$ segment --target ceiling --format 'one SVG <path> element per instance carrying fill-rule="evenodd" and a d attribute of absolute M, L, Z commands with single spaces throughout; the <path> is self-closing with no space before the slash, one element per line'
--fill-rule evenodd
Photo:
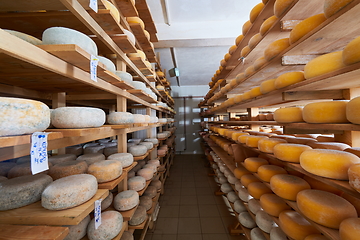
<path fill-rule="evenodd" d="M 249 14 L 251 10 L 261 0 L 151 0 L 147 0 L 151 13 L 157 29 L 157 35 L 159 42 L 154 43 L 155 51 L 159 53 L 161 66 L 172 86 L 208 85 L 215 72 L 220 67 L 220 62 L 228 51 L 229 47 L 235 44 L 235 38 L 242 33 L 242 27 L 245 22 L 249 20 Z M 178 68 L 180 73 L 179 77 L 170 77 L 167 71 L 174 67 Z"/>

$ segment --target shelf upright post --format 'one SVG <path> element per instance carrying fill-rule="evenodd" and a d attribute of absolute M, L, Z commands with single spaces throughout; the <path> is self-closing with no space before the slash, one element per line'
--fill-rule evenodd
<path fill-rule="evenodd" d="M 64 92 L 60 92 L 56 93 L 53 93 L 52 96 L 52 109 L 55 109 L 61 107 L 65 107 L 66 105 L 66 93 Z M 52 151 L 53 154 L 64 154 L 66 153 L 66 149 L 64 148 L 60 148 Z"/>
<path fill-rule="evenodd" d="M 259 109 L 257 108 L 249 108 L 247 109 L 248 115 L 248 120 L 251 121 L 258 121 Z M 250 125 L 251 130 L 255 131 L 259 131 L 259 125 Z"/>

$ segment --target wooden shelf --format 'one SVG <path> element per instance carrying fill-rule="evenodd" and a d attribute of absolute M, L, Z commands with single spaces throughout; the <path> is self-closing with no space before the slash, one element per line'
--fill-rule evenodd
<path fill-rule="evenodd" d="M 69 233 L 69 229 L 66 227 L 41 226 L 24 226 L 5 224 L 0 224 L 1 239 L 4 240 L 61 240 L 65 238 Z"/>
<path fill-rule="evenodd" d="M 133 208 L 127 211 L 123 211 L 119 212 L 121 213 L 123 217 L 123 221 L 126 222 L 130 221 L 138 207 L 138 205 Z"/>
<path fill-rule="evenodd" d="M 129 25 L 137 40 L 141 47 L 145 53 L 147 58 L 150 62 L 157 62 L 155 52 L 153 47 L 150 43 L 150 41 L 146 36 L 143 29 L 140 24 L 136 23 L 130 23 Z"/>
<path fill-rule="evenodd" d="M 145 63 L 144 60 L 139 57 L 134 57 L 130 58 L 130 59 L 144 75 L 154 75 L 153 71 L 150 69 L 148 67 Z"/>
<path fill-rule="evenodd" d="M 120 49 L 125 53 L 136 53 L 136 49 L 137 50 L 133 43 L 128 39 L 127 35 L 123 34 L 109 34 L 109 36 Z M 99 38 L 94 35 L 89 36 L 93 39 L 96 44 L 100 53 L 103 55 L 112 54 L 112 52 Z"/>
<path fill-rule="evenodd" d="M 139 196 L 142 196 L 143 194 L 144 193 L 151 182 L 151 180 L 147 180 L 146 183 L 145 187 L 141 190 L 139 191 L 138 192 Z"/>
<path fill-rule="evenodd" d="M 74 129 L 56 129 L 54 128 L 45 130 L 46 132 L 62 134 L 64 138 L 65 137 L 75 137 L 91 135 L 98 134 L 101 132 L 107 132 L 111 131 L 111 128 L 107 126 L 102 126 L 104 127 L 92 128 Z"/>
<path fill-rule="evenodd" d="M 111 190 L 118 186 L 120 182 L 122 182 L 126 177 L 127 179 L 127 173 L 123 168 L 123 172 L 121 176 L 116 179 L 113 180 L 108 182 L 103 183 L 99 183 L 98 186 L 99 189 L 104 189 Z"/>
<path fill-rule="evenodd" d="M 154 99 L 149 95 L 143 91 L 138 89 L 134 89 L 132 90 L 128 90 L 128 92 L 135 96 L 136 96 L 141 99 L 150 103 L 158 103 L 158 101 Z"/>
<path fill-rule="evenodd" d="M 27 206 L 11 210 L 4 211 L 0 212 L 0 223 L 7 224 L 14 224 L 19 225 L 23 224 L 34 225 L 52 225 L 56 226 L 63 225 L 76 225 L 80 223 L 88 214 L 94 210 L 94 202 L 99 199 L 104 199 L 109 195 L 109 191 L 105 189 L 99 189 L 93 198 L 79 206 L 72 208 L 64 210 L 53 211 L 43 208 L 40 201 Z"/>
<path fill-rule="evenodd" d="M 127 0 L 115 0 L 115 2 L 119 10 L 124 17 L 136 17 L 138 16 L 138 12 L 135 6 L 132 2 L 133 1 Z"/>
<path fill-rule="evenodd" d="M 153 201 L 151 209 L 150 208 L 147 212 L 148 215 L 154 214 L 153 213 L 155 209 L 156 205 L 158 202 L 160 195 L 161 191 L 158 191 L 157 195 L 153 198 Z"/>
<path fill-rule="evenodd" d="M 28 135 L 12 136 L 8 136 L 0 137 L 0 145 L 2 148 L 5 147 L 21 145 L 26 144 L 30 144 L 31 142 L 31 134 L 26 134 Z M 54 132 L 50 131 L 48 135 L 48 140 L 51 140 L 63 138 L 63 134 L 59 132 Z"/>

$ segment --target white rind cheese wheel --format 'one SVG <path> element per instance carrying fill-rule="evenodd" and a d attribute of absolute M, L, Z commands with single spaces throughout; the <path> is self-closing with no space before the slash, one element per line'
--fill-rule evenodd
<path fill-rule="evenodd" d="M 139 191 L 143 189 L 146 185 L 146 181 L 144 177 L 140 176 L 134 176 L 136 177 L 129 178 L 128 181 L 128 189 L 131 190 Z"/>
<path fill-rule="evenodd" d="M 43 44 L 41 40 L 30 35 L 20 32 L 12 30 L 2 29 L 5 31 L 21 39 L 34 45 L 41 45 Z"/>
<path fill-rule="evenodd" d="M 84 161 L 69 161 L 61 163 L 60 163 L 50 167 L 48 174 L 55 180 L 68 176 L 78 174 L 84 174 L 86 173 L 88 168 L 88 164 Z"/>
<path fill-rule="evenodd" d="M 239 198 L 237 194 L 233 191 L 232 191 L 228 193 L 227 192 L 227 197 L 230 202 L 233 203 L 237 200 L 239 200 Z"/>
<path fill-rule="evenodd" d="M 266 238 L 260 228 L 256 227 L 257 228 L 253 228 L 250 232 L 250 236 L 252 240 L 266 240 Z"/>
<path fill-rule="evenodd" d="M 303 169 L 315 175 L 329 178 L 333 179 L 344 180 L 348 180 L 348 170 L 351 165 L 355 164 L 360 163 L 360 158 L 353 154 L 343 151 L 327 149 L 313 149 L 311 150 L 307 150 L 302 153 L 300 157 L 300 164 Z"/>
<path fill-rule="evenodd" d="M 68 240 L 81 239 L 86 235 L 87 231 L 87 227 L 89 223 L 91 220 L 90 215 L 87 215 L 79 224 L 75 225 L 68 225 L 64 226 L 69 228 L 69 232 L 67 236 L 63 239 L 65 240 Z"/>
<path fill-rule="evenodd" d="M 134 123 L 145 123 L 145 115 L 139 114 L 133 114 L 134 119 Z"/>
<path fill-rule="evenodd" d="M 122 228 L 123 224 L 123 217 L 119 212 L 115 211 L 107 211 L 102 213 L 101 214 L 101 224 L 96 230 L 95 227 L 95 217 L 89 224 L 87 230 L 87 237 L 91 240 L 95 240 L 112 239 L 116 237 L 120 232 Z"/>
<path fill-rule="evenodd" d="M 140 205 L 141 206 L 138 206 L 134 214 L 130 220 L 129 223 L 129 225 L 134 226 L 140 225 L 142 223 L 146 220 L 147 216 L 146 208 L 145 207 Z"/>
<path fill-rule="evenodd" d="M 276 145 L 273 150 L 275 157 L 283 161 L 298 163 L 300 162 L 300 155 L 306 150 L 308 150 L 313 149 L 309 146 L 300 144 L 284 143 L 283 143 Z"/>
<path fill-rule="evenodd" d="M 128 152 L 132 154 L 134 157 L 138 156 L 142 156 L 146 154 L 148 150 L 146 146 L 142 145 L 134 145 L 136 146 L 132 146 L 128 147 Z"/>
<path fill-rule="evenodd" d="M 133 78 L 131 74 L 124 71 L 116 71 L 115 74 L 116 75 L 123 81 L 125 81 L 127 83 L 132 84 L 133 80 Z"/>
<path fill-rule="evenodd" d="M 303 118 L 305 122 L 312 123 L 344 123 L 348 122 L 347 118 L 346 117 L 346 107 L 348 102 L 346 101 L 325 101 L 327 102 L 308 103 L 303 109 Z"/>
<path fill-rule="evenodd" d="M 0 136 L 16 135 L 29 134 L 36 132 L 41 132 L 49 127 L 50 123 L 50 110 L 48 106 L 41 102 L 32 100 L 16 98 L 0 97 Z"/>
<path fill-rule="evenodd" d="M 105 57 L 99 56 L 96 57 L 100 60 L 98 61 L 105 65 L 106 70 L 110 71 L 114 73 L 115 73 L 116 69 L 115 64 L 109 59 Z"/>
<path fill-rule="evenodd" d="M 345 240 L 357 240 L 359 235 L 360 235 L 360 228 L 359 230 L 360 222 L 360 218 L 348 218 L 341 222 L 339 229 L 340 239 Z"/>
<path fill-rule="evenodd" d="M 306 79 L 307 79 L 323 75 L 324 74 L 340 69 L 345 66 L 347 66 L 343 63 L 342 56 L 343 51 L 336 51 L 338 52 L 334 52 L 322 55 L 310 61 L 305 65 L 304 70 L 304 75 Z"/>
<path fill-rule="evenodd" d="M 75 160 L 80 161 L 84 161 L 89 165 L 90 165 L 98 161 L 105 160 L 105 155 L 100 153 L 92 153 L 88 154 L 81 155 Z"/>
<path fill-rule="evenodd" d="M 246 212 L 247 210 L 245 206 L 241 200 L 239 199 L 235 201 L 234 204 L 234 209 L 237 213 Z"/>
<path fill-rule="evenodd" d="M 151 197 L 147 196 L 142 196 L 140 197 L 140 201 L 139 205 L 145 207 L 146 211 L 150 210 L 152 206 L 153 202 Z"/>
<path fill-rule="evenodd" d="M 252 228 L 256 227 L 256 223 L 255 222 L 251 216 L 248 212 L 241 212 L 238 217 L 238 219 L 241 224 L 242 225 L 247 228 Z"/>
<path fill-rule="evenodd" d="M 123 167 L 122 166 L 121 162 L 116 160 L 101 160 L 103 161 L 99 161 L 92 164 L 88 167 L 88 173 L 96 177 L 98 183 L 102 183 L 111 181 L 121 176 Z"/>
<path fill-rule="evenodd" d="M 147 147 L 148 150 L 152 149 L 154 146 L 152 142 L 140 142 L 139 145 L 143 145 Z"/>
<path fill-rule="evenodd" d="M 139 172 L 138 170 L 136 174 L 139 176 L 140 176 L 144 177 L 146 181 L 151 180 L 153 178 L 154 174 L 154 173 L 153 169 L 147 168 L 143 168 L 139 170 Z"/>
<path fill-rule="evenodd" d="M 258 211 L 262 210 L 261 205 L 260 206 L 259 201 L 253 198 L 254 199 L 250 199 L 248 202 L 248 207 L 251 213 L 254 213 L 252 214 L 256 215 Z"/>
<path fill-rule="evenodd" d="M 353 218 L 357 217 L 357 212 L 354 206 L 349 202 L 343 198 L 332 193 L 319 190 L 310 189 L 301 191 L 298 195 L 296 200 L 298 208 L 304 216 L 317 223 L 326 227 L 338 229 L 342 221 L 348 218 Z"/>
<path fill-rule="evenodd" d="M 228 193 L 232 191 L 233 191 L 233 190 L 230 184 L 226 183 L 222 184 L 220 188 L 223 193 Z"/>
<path fill-rule="evenodd" d="M 258 211 L 256 214 L 256 218 L 255 220 L 258 227 L 263 231 L 267 233 L 270 233 L 271 229 L 276 225 L 271 216 L 266 213 L 267 212 L 262 211 Z"/>
<path fill-rule="evenodd" d="M 144 139 L 144 142 L 152 142 L 154 146 L 155 145 L 159 143 L 159 142 L 157 138 L 147 138 L 149 139 Z"/>
<path fill-rule="evenodd" d="M 61 210 L 70 208 L 78 206 L 92 198 L 96 194 L 98 187 L 97 181 L 95 177 L 89 174 L 80 174 L 76 175 L 73 175 L 56 180 L 46 187 L 42 194 L 41 201 L 41 205 L 45 208 L 51 210 Z"/>
<path fill-rule="evenodd" d="M 130 124 L 134 123 L 134 118 L 132 113 L 124 112 L 111 112 L 107 117 L 107 121 L 109 124 L 116 125 L 126 124 Z"/>
<path fill-rule="evenodd" d="M 105 117 L 106 119 L 105 112 L 101 109 L 97 108 L 83 107 L 60 107 L 52 111 L 51 118 L 51 124 L 57 128 L 68 128 L 72 129 L 77 128 L 89 128 L 93 127 L 93 128 L 102 126 L 105 122 Z"/>
<path fill-rule="evenodd" d="M 84 145 L 84 148 L 83 153 L 86 154 L 99 153 L 103 154 L 105 146 L 103 145 L 97 144 L 99 145 L 89 146 L 85 147 Z"/>
<path fill-rule="evenodd" d="M 303 109 L 300 107 L 289 107 L 285 108 L 280 108 L 274 111 L 274 120 L 280 123 L 286 123 L 303 122 Z"/>
<path fill-rule="evenodd" d="M 286 235 L 281 229 L 280 227 L 273 227 L 270 232 L 270 240 L 288 240 L 287 236 Z"/>
<path fill-rule="evenodd" d="M 126 211 L 131 209 L 138 205 L 140 200 L 139 199 L 139 194 L 134 190 L 125 190 L 127 191 L 123 191 L 117 194 L 114 199 L 114 208 L 119 211 Z"/>
<path fill-rule="evenodd" d="M 349 101 L 346 106 L 346 116 L 347 120 L 354 124 L 360 124 L 360 114 L 358 110 L 360 106 L 360 97 L 356 97 Z"/>
<path fill-rule="evenodd" d="M 242 188 L 238 190 L 238 195 L 241 200 L 245 202 L 247 202 L 251 199 L 253 198 L 248 192 L 246 188 Z"/>
<path fill-rule="evenodd" d="M 17 164 L 13 162 L 0 162 L 0 176 L 8 177 L 7 176 L 7 175 L 10 169 L 16 166 Z"/>
<path fill-rule="evenodd" d="M 52 178 L 45 174 L 38 174 L 36 175 L 32 175 L 22 176 L 4 181 L 0 182 L 1 193 L 0 196 L 0 211 L 8 210 L 17 208 L 25 206 L 33 203 L 40 200 L 43 190 L 52 182 Z"/>
<path fill-rule="evenodd" d="M 102 211 L 106 209 L 112 205 L 114 197 L 112 192 L 109 192 L 109 194 L 101 203 L 101 209 Z"/>
<path fill-rule="evenodd" d="M 77 45 L 83 49 L 87 52 L 95 56 L 96 56 L 98 55 L 98 51 L 97 46 L 93 40 L 91 38 L 84 34 L 78 31 L 71 29 L 63 27 L 52 27 L 45 30 L 42 35 L 42 40 L 44 45 L 51 44 L 73 44 Z"/>
<path fill-rule="evenodd" d="M 144 193 L 143 194 L 144 196 L 148 196 L 152 198 L 153 198 L 157 195 L 157 191 L 156 187 L 152 186 L 148 186 Z"/>
<path fill-rule="evenodd" d="M 133 155 L 129 153 L 116 153 L 107 157 L 107 160 L 116 160 L 121 162 L 122 163 L 122 167 L 124 168 L 128 167 L 132 165 L 134 161 Z"/>

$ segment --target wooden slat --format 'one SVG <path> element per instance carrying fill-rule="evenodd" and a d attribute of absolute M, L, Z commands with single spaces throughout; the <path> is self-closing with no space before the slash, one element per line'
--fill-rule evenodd
<path fill-rule="evenodd" d="M 54 211 L 48 210 L 42 207 L 40 201 L 27 206 L 11 210 L 4 211 L 0 212 L 0 223 L 12 224 L 16 224 L 45 225 L 52 225 L 56 226 L 63 225 L 76 225 L 84 219 L 88 214 L 94 210 L 94 202 L 99 199 L 105 199 L 109 193 L 109 191 L 105 189 L 99 189 L 93 198 L 81 205 L 70 209 Z"/>
<path fill-rule="evenodd" d="M 100 132 L 104 133 L 105 132 L 110 132 L 112 128 L 108 127 L 100 127 L 98 128 L 92 128 L 74 129 L 48 129 L 45 131 L 52 132 L 56 132 L 60 133 L 65 137 L 74 137 L 90 135 L 95 135 L 100 133 Z"/>
<path fill-rule="evenodd" d="M 335 99 L 337 100 L 344 99 L 342 90 L 324 90 L 322 91 L 302 91 L 284 92 L 283 95 L 283 100 L 288 101 L 301 100 L 305 100 L 324 99 Z"/>
<path fill-rule="evenodd" d="M 149 185 L 150 185 L 151 181 L 152 180 L 148 180 L 146 181 L 146 185 L 142 190 L 138 191 L 137 191 L 139 195 L 140 196 L 144 195 L 143 194 L 146 190 Z"/>
<path fill-rule="evenodd" d="M 1 147 L 18 146 L 16 145 L 30 144 L 31 142 L 31 135 L 29 134 L 25 135 L 15 136 L 8 136 L 0 137 L 0 145 Z M 50 131 L 48 135 L 48 140 L 52 140 L 56 139 L 63 138 L 63 134 L 59 132 L 54 132 Z"/>
<path fill-rule="evenodd" d="M 120 232 L 115 238 L 114 238 L 110 240 L 120 240 L 124 232 L 127 230 L 128 226 L 128 222 L 123 222 L 122 228 Z M 86 236 L 88 235 L 84 236 L 81 240 L 88 240 L 90 239 Z"/>
<path fill-rule="evenodd" d="M 0 11 L 26 11 L 47 10 L 66 10 L 66 7 L 60 2 L 56 0 L 52 0 L 48 1 L 44 0 L 31 0 L 24 2 L 20 0 L 15 0 L 11 1 L 5 1 L 0 4 Z"/>
<path fill-rule="evenodd" d="M 129 41 L 128 37 L 124 34 L 116 34 L 112 35 L 109 35 L 110 37 L 119 48 L 125 53 L 136 53 L 136 47 Z M 96 44 L 98 48 L 99 53 L 100 53 L 103 55 L 113 54 L 113 51 L 105 44 L 98 38 L 94 35 L 89 36 L 91 37 Z"/>
<path fill-rule="evenodd" d="M 141 90 L 137 89 L 132 89 L 134 90 L 128 90 L 128 92 L 135 96 L 139 97 L 139 98 L 144 100 L 150 103 L 157 103 L 157 101 L 151 97 L 146 93 Z"/>
<path fill-rule="evenodd" d="M 119 9 L 122 15 L 126 17 L 137 17 L 138 15 L 137 9 L 136 9 L 131 0 L 112 0 L 115 2 Z"/>
<path fill-rule="evenodd" d="M 153 72 L 149 69 L 148 69 L 146 64 L 145 64 L 144 60 L 143 60 L 139 57 L 132 57 L 134 58 L 130 58 L 130 59 L 138 68 L 143 74 L 148 75 L 153 75 Z"/>
<path fill-rule="evenodd" d="M 110 10 L 104 9 L 99 9 L 97 13 L 91 10 L 90 9 L 89 13 L 93 18 L 102 28 L 107 34 L 120 34 L 124 33 L 124 29 L 123 28 L 120 24 L 115 18 L 115 17 Z"/>
<path fill-rule="evenodd" d="M 111 190 L 117 187 L 119 183 L 123 181 L 126 177 L 127 179 L 127 174 L 123 169 L 123 174 L 119 177 L 111 181 L 103 183 L 99 183 L 98 186 L 99 189 L 106 189 Z"/>
<path fill-rule="evenodd" d="M 41 226 L 24 226 L 5 224 L 0 224 L 0 230 L 1 234 L 0 239 L 5 240 L 61 240 L 65 238 L 68 234 L 69 230 L 67 227 L 63 227 Z"/>
<path fill-rule="evenodd" d="M 144 51 L 147 57 L 150 62 L 155 62 L 156 60 L 155 54 L 154 50 L 146 36 L 143 29 L 139 23 L 130 23 L 129 25 L 137 40 L 141 47 Z"/>
<path fill-rule="evenodd" d="M 129 225 L 128 228 L 131 229 L 145 229 L 146 225 L 148 225 L 150 220 L 150 218 L 148 215 L 147 217 L 144 221 L 144 222 L 140 224 L 135 226 L 133 225 Z"/>
<path fill-rule="evenodd" d="M 320 55 L 287 55 L 282 57 L 282 64 L 283 66 L 296 65 L 305 65 L 310 61 L 319 56 Z"/>
<path fill-rule="evenodd" d="M 287 127 L 285 126 L 283 130 L 284 132 L 284 134 L 344 134 L 344 132 L 343 130 L 325 129 L 306 129 Z"/>
<path fill-rule="evenodd" d="M 124 222 L 129 221 L 130 221 L 133 216 L 135 212 L 138 207 L 138 205 L 133 208 L 129 210 L 125 211 L 121 211 L 122 217 L 123 215 L 123 220 Z"/>

